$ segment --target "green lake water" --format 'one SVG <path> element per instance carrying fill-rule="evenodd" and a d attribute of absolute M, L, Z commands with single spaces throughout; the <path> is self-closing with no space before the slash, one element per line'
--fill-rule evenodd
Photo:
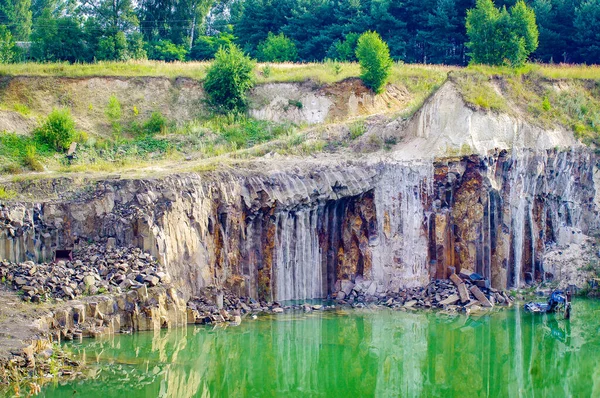
<path fill-rule="evenodd" d="M 92 367 L 90 377 L 84 380 L 45 386 L 41 396 L 57 397 L 343 397 L 600 397 L 600 301 L 579 300 L 574 303 L 572 320 L 568 321 L 552 315 L 533 315 L 516 308 L 478 317 L 450 316 L 437 313 L 411 313 L 382 310 L 362 310 L 283 314 L 244 321 L 240 326 L 219 327 L 197 326 L 158 332 L 124 335 L 67 345 Z"/>

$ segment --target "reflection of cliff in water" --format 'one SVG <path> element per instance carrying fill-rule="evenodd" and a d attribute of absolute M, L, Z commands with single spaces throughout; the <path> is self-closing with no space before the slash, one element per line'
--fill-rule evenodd
<path fill-rule="evenodd" d="M 600 365 L 592 353 L 600 352 L 598 313 L 600 307 L 597 302 L 576 302 L 571 323 L 552 316 L 536 316 L 516 309 L 480 317 L 449 316 L 440 314 L 413 314 L 385 311 L 344 313 L 288 314 L 244 322 L 240 327 L 218 328 L 193 327 L 154 334 L 142 333 L 131 336 L 118 336 L 110 340 L 86 342 L 77 348 L 88 361 L 101 363 L 94 379 L 72 384 L 59 385 L 45 392 L 46 396 L 61 396 L 75 389 L 80 396 L 116 397 L 265 396 L 338 396 L 348 393 L 364 396 L 532 396 L 568 396 L 599 396 Z"/>

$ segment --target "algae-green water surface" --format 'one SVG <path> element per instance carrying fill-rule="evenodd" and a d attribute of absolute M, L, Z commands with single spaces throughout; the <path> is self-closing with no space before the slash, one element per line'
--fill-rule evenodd
<path fill-rule="evenodd" d="M 282 314 L 245 321 L 238 327 L 190 327 L 161 332 L 126 335 L 69 345 L 91 368 L 87 379 L 46 386 L 41 395 L 49 397 L 316 397 L 474 397 L 478 396 L 509 397 L 600 397 L 600 301 L 580 300 L 574 304 L 573 318 L 568 322 L 554 315 L 533 315 L 516 308 L 477 317 L 464 315 L 450 316 L 439 313 L 410 313 L 387 310 L 361 310 Z"/>

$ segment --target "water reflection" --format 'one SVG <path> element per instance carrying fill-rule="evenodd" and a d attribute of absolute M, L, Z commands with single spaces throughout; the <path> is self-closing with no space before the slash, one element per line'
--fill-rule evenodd
<path fill-rule="evenodd" d="M 285 396 L 338 397 L 346 395 L 387 397 L 450 396 L 600 396 L 600 337 L 600 306 L 595 302 L 584 301 L 575 304 L 573 319 L 569 322 L 549 316 L 524 313 L 517 309 L 480 317 L 448 316 L 440 314 L 414 314 L 386 311 L 343 312 L 265 316 L 237 327 L 220 328 L 192 327 L 153 334 L 145 333 L 86 342 L 75 347 L 82 357 L 95 364 L 93 377 L 84 381 L 52 386 L 44 391 L 45 396 L 120 397 L 204 397 Z"/>

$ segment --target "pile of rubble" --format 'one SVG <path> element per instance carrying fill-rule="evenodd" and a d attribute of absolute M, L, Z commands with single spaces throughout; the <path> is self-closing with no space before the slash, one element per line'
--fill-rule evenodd
<path fill-rule="evenodd" d="M 0 280 L 12 286 L 15 290 L 22 291 L 23 299 L 35 302 L 44 301 L 51 298 L 67 300 L 83 295 L 95 295 L 109 292 L 117 294 L 132 289 L 140 288 L 145 285 L 150 287 L 170 283 L 171 279 L 158 262 L 150 255 L 137 248 L 123 248 L 98 244 L 93 244 L 81 248 L 73 252 L 73 259 L 40 264 L 29 261 L 17 264 L 4 261 L 0 263 Z"/>
<path fill-rule="evenodd" d="M 330 310 L 340 306 L 351 306 L 355 308 L 370 307 L 387 307 L 395 309 L 438 309 L 454 312 L 460 311 L 469 312 L 500 305 L 511 306 L 514 299 L 505 292 L 491 287 L 489 281 L 469 270 L 463 270 L 458 274 L 452 273 L 449 279 L 436 280 L 424 287 L 409 288 L 391 292 L 385 290 L 375 282 L 357 276 L 354 281 L 344 280 L 336 282 L 336 293 L 331 297 L 335 301 L 318 304 L 300 303 L 293 304 L 263 301 L 245 297 L 238 297 L 225 290 L 220 296 L 214 289 L 208 288 L 202 296 L 192 298 L 188 303 L 188 323 L 207 324 L 225 322 L 240 322 L 242 314 L 267 313 L 281 313 L 293 310 L 301 310 L 305 312 Z"/>
<path fill-rule="evenodd" d="M 503 291 L 490 287 L 489 281 L 469 270 L 462 270 L 459 275 L 452 273 L 450 279 L 436 280 L 424 287 L 419 287 L 404 289 L 394 292 L 378 292 L 379 288 L 374 282 L 358 278 L 354 282 L 347 280 L 341 281 L 335 297 L 338 303 L 359 307 L 371 303 L 396 309 L 405 308 L 442 309 L 452 311 L 470 311 L 485 308 L 492 308 L 495 304 L 506 305 L 512 305 L 514 299 Z"/>
<path fill-rule="evenodd" d="M 311 304 L 306 303 L 286 304 L 277 301 L 269 302 L 262 300 L 257 300 L 247 297 L 239 297 L 224 289 L 221 298 L 214 288 L 206 288 L 201 296 L 192 297 L 187 303 L 188 311 L 188 323 L 205 324 L 219 323 L 227 321 L 237 323 L 241 322 L 241 317 L 245 314 L 271 313 L 275 314 L 293 310 L 302 310 L 305 312 L 335 309 L 335 305 Z"/>

